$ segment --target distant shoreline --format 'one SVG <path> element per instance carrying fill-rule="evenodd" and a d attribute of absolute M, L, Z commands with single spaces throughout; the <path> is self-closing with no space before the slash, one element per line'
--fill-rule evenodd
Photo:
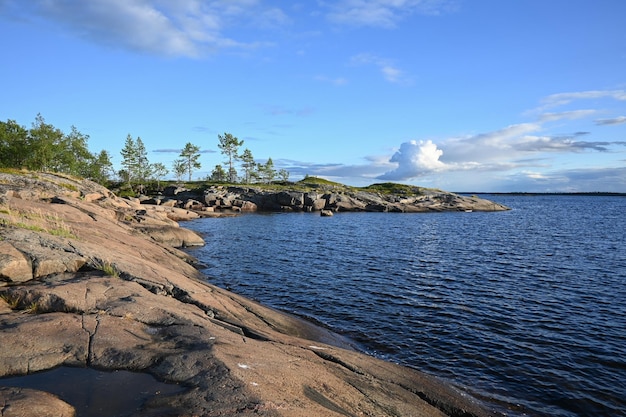
<path fill-rule="evenodd" d="M 464 195 L 500 195 L 523 196 L 603 196 L 611 196 L 626 197 L 626 192 L 622 193 L 618 192 L 552 192 L 488 192 L 454 192 L 455 194 Z"/>

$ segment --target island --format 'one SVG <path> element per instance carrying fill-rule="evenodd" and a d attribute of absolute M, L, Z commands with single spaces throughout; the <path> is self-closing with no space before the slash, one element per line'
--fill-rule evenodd
<path fill-rule="evenodd" d="M 506 206 L 475 196 L 465 196 L 436 189 L 393 183 L 383 183 L 373 184 L 366 187 L 353 187 L 316 177 L 308 176 L 297 182 L 274 182 L 270 184 L 240 185 L 207 185 L 193 188 L 173 185 L 168 186 L 160 193 L 151 197 L 141 195 L 136 201 L 146 204 L 174 206 L 202 212 L 216 212 L 295 211 L 318 212 L 369 212 L 414 213 L 458 211 L 466 212 L 479 211 L 501 211 L 510 210 Z"/>
<path fill-rule="evenodd" d="M 404 209 L 421 196 L 393 195 L 380 190 L 365 195 L 344 190 L 275 191 L 223 188 L 208 189 L 193 196 L 185 189 L 169 190 L 167 195 L 144 199 L 122 198 L 96 183 L 62 174 L 7 170 L 0 172 L 0 410 L 3 416 L 80 415 L 81 411 L 51 392 L 5 383 L 18 376 L 36 375 L 62 367 L 150 375 L 160 382 L 176 386 L 177 390 L 148 392 L 140 407 L 126 411 L 129 416 L 222 416 L 227 415 L 304 416 L 485 416 L 491 413 L 476 400 L 432 376 L 358 352 L 346 340 L 327 330 L 209 284 L 196 267 L 198 261 L 179 248 L 205 244 L 202 237 L 178 223 L 220 210 L 270 209 L 262 201 L 271 201 L 277 209 L 346 210 L 346 201 L 364 211 L 377 207 L 383 211 L 421 211 Z M 429 211 L 439 211 L 446 203 L 451 210 L 456 200 L 465 203 L 454 210 L 507 209 L 474 197 L 462 197 L 440 192 L 441 196 L 422 194 Z M 98 391 L 89 393 L 95 398 L 106 394 Z"/>

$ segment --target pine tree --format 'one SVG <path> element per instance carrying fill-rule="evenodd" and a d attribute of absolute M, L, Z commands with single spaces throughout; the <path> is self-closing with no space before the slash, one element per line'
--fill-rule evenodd
<path fill-rule="evenodd" d="M 120 153 L 122 157 L 121 165 L 125 174 L 125 178 L 120 170 L 120 176 L 126 179 L 132 190 L 132 182 L 134 179 L 137 171 L 139 158 L 138 153 L 137 147 L 135 142 L 130 134 L 128 134 L 126 139 L 125 144 Z"/>
<path fill-rule="evenodd" d="M 255 177 L 256 165 L 254 161 L 254 158 L 250 150 L 246 148 L 243 152 L 240 157 L 242 163 L 242 167 L 244 171 L 243 179 L 246 184 L 251 183 L 253 178 Z"/>
<path fill-rule="evenodd" d="M 281 180 L 282 181 L 287 182 L 289 178 L 290 174 L 288 170 L 284 169 L 280 169 L 278 173 L 278 175 Z"/>
<path fill-rule="evenodd" d="M 192 178 L 192 174 L 193 170 L 201 168 L 201 164 L 198 160 L 200 156 L 200 149 L 199 147 L 188 142 L 185 147 L 181 152 L 179 156 L 185 161 L 186 167 L 186 171 L 190 182 Z"/>
<path fill-rule="evenodd" d="M 178 159 L 173 162 L 173 168 L 174 174 L 178 182 L 181 182 L 184 176 L 187 171 L 186 161 L 183 159 Z"/>
<path fill-rule="evenodd" d="M 152 171 L 153 177 L 157 182 L 157 189 L 160 190 L 161 188 L 160 183 L 163 177 L 165 177 L 169 172 L 169 171 L 163 163 L 157 162 L 159 163 L 154 163 L 152 166 Z"/>
<path fill-rule="evenodd" d="M 218 146 L 223 154 L 228 158 L 225 164 L 228 168 L 228 180 L 232 183 L 236 182 L 237 178 L 237 172 L 234 166 L 235 161 L 239 159 L 238 150 L 241 145 L 243 145 L 244 141 L 240 140 L 229 133 L 224 133 L 224 135 L 218 135 L 219 142 Z"/>
<path fill-rule="evenodd" d="M 261 178 L 264 182 L 269 183 L 275 179 L 276 175 L 276 169 L 275 171 L 272 158 L 270 157 L 265 164 L 259 164 L 257 165 Z"/>
<path fill-rule="evenodd" d="M 216 165 L 212 172 L 210 177 L 211 181 L 218 182 L 224 182 L 226 179 L 226 173 L 222 166 L 223 165 L 217 164 L 219 165 Z"/>
<path fill-rule="evenodd" d="M 132 190 L 132 184 L 135 183 L 139 184 L 141 190 L 143 189 L 143 185 L 146 180 L 152 176 L 152 167 L 149 162 L 146 149 L 140 137 L 138 137 L 135 141 L 129 133 L 126 138 L 124 147 L 121 151 L 122 160 L 121 164 L 124 169 L 127 181 Z"/>

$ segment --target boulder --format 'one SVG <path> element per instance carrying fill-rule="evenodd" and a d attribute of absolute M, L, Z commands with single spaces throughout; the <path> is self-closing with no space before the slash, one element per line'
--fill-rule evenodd
<path fill-rule="evenodd" d="M 160 205 L 161 203 L 161 199 L 159 198 L 146 198 L 144 199 L 140 199 L 140 203 L 143 204 L 156 205 Z"/>
<path fill-rule="evenodd" d="M 239 211 L 249 212 L 253 212 L 257 211 L 257 205 L 250 201 L 237 199 L 233 201 L 233 206 L 237 207 L 241 210 Z"/>
<path fill-rule="evenodd" d="M 145 226 L 136 228 L 141 232 L 146 234 L 156 241 L 163 244 L 178 248 L 182 247 L 203 246 L 205 243 L 202 237 L 195 232 L 191 230 L 184 228 L 172 226 Z"/>
<path fill-rule="evenodd" d="M 325 208 L 327 204 L 327 200 L 321 195 L 315 192 L 310 192 L 305 194 L 304 195 L 304 205 L 311 211 L 317 211 L 321 210 Z"/>
<path fill-rule="evenodd" d="M 313 205 L 312 208 L 314 210 L 321 210 L 325 208 L 326 208 L 327 204 L 326 200 L 321 198 L 317 200 L 316 200 Z"/>
<path fill-rule="evenodd" d="M 13 245 L 7 242 L 0 241 L 0 281 L 19 282 L 24 282 L 33 279 L 33 272 L 31 262 L 20 252 L 13 247 Z"/>
<path fill-rule="evenodd" d="M 188 199 L 186 200 L 185 200 L 182 207 L 188 210 L 201 210 L 203 204 L 196 200 L 192 199 Z"/>
<path fill-rule="evenodd" d="M 335 195 L 334 203 L 329 205 L 338 211 L 362 211 L 366 209 L 366 204 L 362 201 L 356 198 L 349 195 L 339 194 L 341 195 Z"/>
<path fill-rule="evenodd" d="M 167 187 L 163 190 L 163 195 L 168 196 L 175 196 L 181 193 L 189 191 L 187 188 L 172 185 Z"/>
<path fill-rule="evenodd" d="M 210 207 L 213 206 L 217 205 L 220 200 L 222 199 L 223 195 L 223 194 L 212 191 L 207 190 L 204 195 L 203 198 L 205 204 Z"/>
<path fill-rule="evenodd" d="M 282 191 L 276 194 L 275 193 L 275 197 L 276 203 L 280 206 L 285 206 L 295 208 L 302 208 L 305 203 L 305 198 L 304 193 L 296 192 L 292 192 Z"/>
<path fill-rule="evenodd" d="M 333 216 L 333 212 L 330 210 L 321 210 L 320 213 L 321 216 L 325 217 L 329 217 Z"/>
<path fill-rule="evenodd" d="M 11 239 L 13 250 L 5 246 L 9 243 L 1 242 L 3 248 L 7 248 L 7 252 L 0 255 L 0 259 L 4 258 L 10 260 L 13 268 L 3 270 L 2 275 L 7 279 L 14 282 L 23 282 L 29 278 L 37 278 L 67 272 L 71 273 L 76 272 L 84 266 L 87 261 L 84 257 L 74 251 L 65 239 L 56 236 L 43 234 L 32 230 L 24 229 L 11 229 L 5 234 Z M 30 274 L 25 271 L 30 264 Z M 26 264 L 19 257 L 26 259 Z"/>
<path fill-rule="evenodd" d="M 179 200 L 166 198 L 167 199 L 161 199 L 159 204 L 165 207 L 175 207 L 178 203 L 178 201 Z"/>

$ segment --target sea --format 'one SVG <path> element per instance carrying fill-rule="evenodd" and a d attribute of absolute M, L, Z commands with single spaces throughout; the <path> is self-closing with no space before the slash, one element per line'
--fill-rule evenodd
<path fill-rule="evenodd" d="M 281 213 L 249 214 L 225 218 L 206 218 L 184 223 L 205 236 L 206 246 L 189 251 L 203 263 L 202 271 L 211 283 L 328 328 L 348 338 L 357 350 L 431 374 L 481 402 L 495 415 L 518 416 L 626 416 L 626 197 L 562 195 L 479 195 L 512 208 L 503 212 L 389 213 L 337 213 L 332 217 L 322 217 L 317 213 Z"/>

